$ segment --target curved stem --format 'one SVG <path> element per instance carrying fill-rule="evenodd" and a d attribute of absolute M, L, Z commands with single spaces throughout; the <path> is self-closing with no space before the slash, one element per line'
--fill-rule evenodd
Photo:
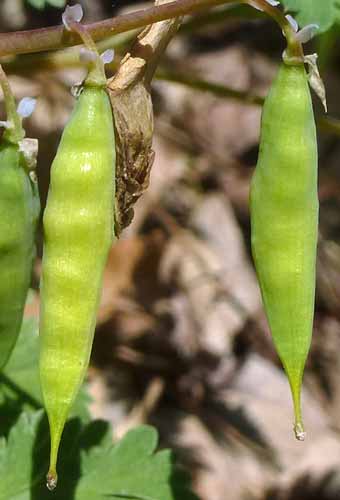
<path fill-rule="evenodd" d="M 100 86 L 106 86 L 106 79 L 103 62 L 100 57 L 96 44 L 93 39 L 89 32 L 87 27 L 83 26 L 81 23 L 73 21 L 74 22 L 68 22 L 70 30 L 78 35 L 81 39 L 88 50 L 96 55 L 94 61 L 89 61 L 89 71 L 87 76 L 85 80 L 85 84 L 89 85 Z"/>
<path fill-rule="evenodd" d="M 328 116 L 322 116 L 322 117 L 318 119 L 318 124 L 322 132 L 335 135 L 340 137 L 340 119 L 334 117 Z"/>
<path fill-rule="evenodd" d="M 85 26 L 92 38 L 96 41 L 112 35 L 128 31 L 132 29 L 141 28 L 147 25 L 170 18 L 182 16 L 218 5 L 227 3 L 231 3 L 235 0 L 177 0 L 170 3 L 160 5 L 118 16 L 102 21 L 90 24 Z M 9 33 L 0 33 L 0 56 L 14 54 L 20 54 L 38 52 L 48 50 L 52 50 L 74 45 L 80 42 L 78 34 L 72 33 L 65 33 L 63 25 L 53 27 Z"/>
<path fill-rule="evenodd" d="M 190 74 L 176 72 L 168 69 L 160 68 L 156 73 L 156 78 L 158 79 L 172 82 L 182 84 L 191 88 L 205 92 L 208 92 L 218 97 L 226 99 L 234 99 L 246 104 L 257 105 L 263 106 L 264 98 L 258 95 L 245 91 L 239 91 L 220 84 L 203 79 L 198 76 Z"/>
<path fill-rule="evenodd" d="M 172 2 L 122 15 L 106 20 L 83 26 L 95 41 L 117 34 L 121 33 L 171 18 L 192 14 L 218 5 L 235 3 L 235 0 L 177 0 Z M 15 54 L 24 54 L 56 49 L 79 44 L 79 33 L 66 33 L 62 25 L 54 27 L 0 34 L 0 56 Z M 247 4 L 264 11 L 280 25 L 287 39 L 289 55 L 295 56 L 300 55 L 301 47 L 296 40 L 294 32 L 284 15 L 279 9 L 268 4 L 266 0 L 238 0 L 238 4 Z"/>
<path fill-rule="evenodd" d="M 79 52 L 81 46 L 75 44 L 75 46 L 55 51 L 18 55 L 7 60 L 4 58 L 1 62 L 7 73 L 26 74 L 42 70 L 45 71 L 53 71 L 73 67 L 77 67 L 80 65 Z M 96 46 L 99 53 L 101 53 L 108 49 L 120 49 L 124 47 L 136 37 L 140 33 L 140 29 L 136 29 L 131 31 L 109 37 L 97 42 Z M 111 63 L 110 68 L 115 66 Z"/>
<path fill-rule="evenodd" d="M 246 104 L 263 106 L 265 98 L 259 95 L 246 91 L 237 91 L 226 86 L 203 79 L 199 76 L 190 74 L 179 73 L 173 70 L 169 70 L 168 68 L 159 68 L 156 73 L 156 79 L 168 81 L 184 85 L 197 90 L 210 93 L 215 96 L 224 99 L 234 99 Z M 317 125 L 321 132 L 325 134 L 339 136 L 340 138 L 340 119 L 329 116 L 317 116 L 316 119 Z"/>
<path fill-rule="evenodd" d="M 190 33 L 195 30 L 213 24 L 222 24 L 229 20 L 238 21 L 261 19 L 265 18 L 266 15 L 261 11 L 254 9 L 249 9 L 245 3 L 240 5 L 236 4 L 228 5 L 213 9 L 209 12 L 197 15 L 197 16 L 184 20 L 180 28 L 179 33 Z"/>
<path fill-rule="evenodd" d="M 7 119 L 10 124 L 9 128 L 5 129 L 4 136 L 8 141 L 16 143 L 23 139 L 24 135 L 23 126 L 22 128 L 21 118 L 18 114 L 17 109 L 16 102 L 9 83 L 7 76 L 4 71 L 0 64 L 0 85 L 2 89 L 4 97 L 6 111 L 7 115 Z"/>
<path fill-rule="evenodd" d="M 97 46 L 96 45 L 94 41 L 89 32 L 88 28 L 84 27 L 80 22 L 74 22 L 76 21 L 70 22 L 69 20 L 68 24 L 70 28 L 71 31 L 77 34 L 84 44 L 87 49 L 98 54 Z"/>
<path fill-rule="evenodd" d="M 287 49 L 285 55 L 287 61 L 292 61 L 293 64 L 298 63 L 303 64 L 303 49 L 301 43 L 296 39 L 296 34 L 291 25 L 281 10 L 271 5 L 265 0 L 245 0 L 245 3 L 255 8 L 259 8 L 268 15 L 275 21 L 279 24 L 285 37 L 287 41 Z"/>

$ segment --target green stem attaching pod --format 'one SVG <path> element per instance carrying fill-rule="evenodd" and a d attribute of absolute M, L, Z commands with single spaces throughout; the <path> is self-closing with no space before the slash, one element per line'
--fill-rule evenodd
<path fill-rule="evenodd" d="M 115 149 L 112 111 L 106 89 L 104 62 L 97 53 L 94 45 L 83 27 L 74 20 L 68 8 L 64 16 L 64 22 L 68 27 L 82 36 L 87 49 L 82 55 L 89 65 L 89 71 L 71 117 L 63 132 L 59 147 L 51 168 L 51 181 L 44 218 L 44 247 L 42 269 L 40 330 L 41 339 L 40 372 L 42 390 L 49 421 L 51 438 L 50 466 L 47 478 L 47 487 L 52 490 L 57 484 L 57 456 L 63 429 L 71 407 L 83 382 L 88 365 L 92 345 L 104 269 L 113 239 L 113 226 L 115 163 Z"/>
<path fill-rule="evenodd" d="M 4 96 L 7 115 L 7 121 L 0 124 L 5 127 L 0 146 L 0 212 L 1 216 L 0 243 L 0 370 L 5 366 L 15 345 L 22 323 L 24 307 L 31 280 L 32 268 L 35 255 L 35 238 L 40 209 L 39 196 L 33 168 L 35 167 L 38 144 L 37 140 L 24 138 L 25 134 L 22 124 L 22 118 L 30 115 L 34 107 L 35 99 L 25 98 L 20 102 L 18 110 L 6 76 L 0 65 L 0 83 Z"/>
<path fill-rule="evenodd" d="M 251 187 L 250 205 L 251 211 L 252 250 L 266 313 L 276 348 L 288 377 L 292 393 L 295 413 L 295 424 L 294 428 L 297 439 L 303 440 L 305 436 L 302 419 L 300 397 L 303 374 L 311 340 L 314 309 L 316 256 L 318 229 L 317 160 L 317 145 L 315 124 L 307 76 L 303 62 L 296 61 L 292 64 L 283 63 L 268 95 L 263 109 L 259 158 Z"/>

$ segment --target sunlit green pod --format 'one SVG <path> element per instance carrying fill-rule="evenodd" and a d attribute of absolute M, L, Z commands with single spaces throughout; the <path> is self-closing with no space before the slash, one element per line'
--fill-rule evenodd
<path fill-rule="evenodd" d="M 35 256 L 35 238 L 40 209 L 40 203 L 36 179 L 34 171 L 39 142 L 35 139 L 25 139 L 25 132 L 22 125 L 22 118 L 30 115 L 34 109 L 35 99 L 25 98 L 20 101 L 18 109 L 7 76 L 0 64 L 0 83 L 4 98 L 7 120 L 0 123 L 4 130 L 0 143 L 0 370 L 5 366 L 14 347 L 19 334 L 23 318 L 24 308 L 31 279 L 32 269 Z"/>
<path fill-rule="evenodd" d="M 316 130 L 310 93 L 307 76 L 303 65 L 292 66 L 283 63 L 267 97 L 263 109 L 259 158 L 252 182 L 250 199 L 252 252 L 261 289 L 264 306 L 276 349 L 287 374 L 293 397 L 295 416 L 295 432 L 298 439 L 303 440 L 305 436 L 301 413 L 301 387 L 304 369 L 311 341 L 314 311 L 315 289 L 315 277 L 318 225 L 317 169 L 318 164 Z"/>
<path fill-rule="evenodd" d="M 24 155 L 19 149 L 19 144 L 8 141 L 5 136 L 0 145 L 0 283 L 0 370 L 5 366 L 15 345 L 20 331 L 27 294 L 31 282 L 32 268 L 36 252 L 35 245 L 35 237 L 40 208 L 38 189 L 35 181 L 29 172 Z"/>
<path fill-rule="evenodd" d="M 40 365 L 41 386 L 50 427 L 51 439 L 50 466 L 47 483 L 50 490 L 56 486 L 57 476 L 56 469 L 58 450 L 63 429 L 70 410 L 85 376 L 89 361 L 96 322 L 96 317 L 101 291 L 104 268 L 113 239 L 113 225 L 115 170 L 115 150 L 113 120 L 109 98 L 103 86 L 85 85 L 76 103 L 72 116 L 64 130 L 58 150 L 51 169 L 51 181 L 43 220 L 44 230 L 44 246 L 42 268 L 40 334 L 41 338 Z"/>

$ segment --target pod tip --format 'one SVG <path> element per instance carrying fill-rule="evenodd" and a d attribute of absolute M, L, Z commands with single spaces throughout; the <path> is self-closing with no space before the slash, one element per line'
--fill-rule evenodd
<path fill-rule="evenodd" d="M 47 475 L 46 480 L 46 485 L 49 490 L 52 491 L 56 488 L 58 479 L 57 474 L 55 471 L 52 471 L 50 470 Z"/>
<path fill-rule="evenodd" d="M 294 429 L 295 436 L 298 441 L 304 441 L 306 437 L 306 433 L 304 430 L 302 423 L 299 422 L 295 424 Z"/>

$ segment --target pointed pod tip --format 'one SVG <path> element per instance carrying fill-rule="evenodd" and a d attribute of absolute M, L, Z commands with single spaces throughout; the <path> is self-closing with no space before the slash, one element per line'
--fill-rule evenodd
<path fill-rule="evenodd" d="M 52 491 L 56 488 L 58 479 L 57 474 L 55 471 L 49 471 L 46 477 L 46 485 L 49 490 Z"/>
<path fill-rule="evenodd" d="M 295 436 L 298 441 L 305 441 L 306 436 L 306 432 L 304 430 L 302 423 L 296 423 L 294 427 L 294 430 Z"/>

